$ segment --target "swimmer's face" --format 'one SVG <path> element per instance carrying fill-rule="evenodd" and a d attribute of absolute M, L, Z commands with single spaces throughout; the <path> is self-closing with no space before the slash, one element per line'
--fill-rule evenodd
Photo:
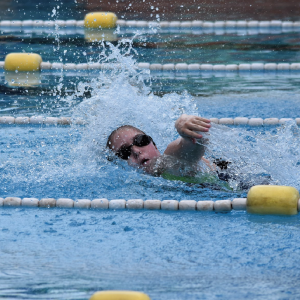
<path fill-rule="evenodd" d="M 116 153 L 122 149 L 130 149 L 130 151 L 127 162 L 128 162 L 128 165 L 140 168 L 143 168 L 146 172 L 149 167 L 151 160 L 160 156 L 160 153 L 157 148 L 152 141 L 147 145 L 143 146 L 138 146 L 133 143 L 137 135 L 142 133 L 131 128 L 122 128 L 116 132 L 113 136 L 111 140 L 111 146 L 112 150 Z"/>

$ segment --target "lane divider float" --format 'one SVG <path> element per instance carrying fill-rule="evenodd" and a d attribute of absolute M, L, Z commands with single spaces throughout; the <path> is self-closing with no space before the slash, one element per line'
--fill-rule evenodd
<path fill-rule="evenodd" d="M 294 21 L 268 20 L 261 21 L 255 20 L 232 20 L 224 21 L 220 20 L 212 21 L 197 20 L 185 21 L 161 21 L 129 20 L 118 20 L 117 16 L 112 12 L 92 12 L 87 14 L 83 20 L 75 20 L 73 19 L 67 20 L 4 20 L 0 21 L 0 26 L 1 30 L 18 27 L 24 28 L 37 27 L 47 27 L 51 28 L 56 26 L 61 27 L 80 27 L 97 29 L 114 28 L 117 26 L 129 28 L 145 28 L 149 27 L 166 28 L 177 28 L 175 29 L 186 28 L 251 28 L 249 29 L 258 28 L 271 28 L 296 29 L 300 28 L 300 21 Z"/>
<path fill-rule="evenodd" d="M 141 62 L 137 64 L 137 68 L 144 69 L 148 69 L 151 71 L 184 71 L 197 72 L 201 71 L 208 72 L 206 71 L 215 72 L 249 72 L 266 71 L 264 72 L 273 71 L 278 71 L 276 72 L 285 71 L 300 71 L 300 63 L 294 62 L 296 63 L 251 63 L 229 64 L 219 64 L 197 63 L 188 64 L 186 63 L 170 63 L 166 64 L 154 63 Z"/>
<path fill-rule="evenodd" d="M 209 200 L 204 201 L 188 200 L 152 200 L 132 199 L 127 200 L 123 199 L 117 199 L 109 200 L 105 198 L 96 199 L 92 200 L 88 199 L 79 199 L 75 201 L 68 198 L 61 198 L 57 199 L 51 198 L 44 198 L 40 199 L 34 198 L 26 198 L 12 197 L 0 198 L 0 206 L 7 207 L 7 206 L 16 207 L 22 206 L 27 207 L 38 207 L 51 208 L 56 207 L 60 208 L 105 209 L 120 210 L 124 209 L 133 210 L 149 209 L 147 210 L 186 211 L 204 211 L 229 212 L 232 210 L 245 210 L 249 213 L 258 214 L 293 215 L 297 214 L 300 208 L 299 191 L 293 187 L 285 186 L 263 185 L 259 185 L 251 188 L 248 193 L 247 198 L 236 198 L 232 200 L 219 200 L 215 201 Z"/>
<path fill-rule="evenodd" d="M 0 116 L 0 124 L 11 124 L 9 125 L 15 124 L 20 125 L 33 124 L 64 125 L 69 125 L 73 124 L 80 125 L 84 125 L 88 123 L 86 120 L 80 119 L 73 119 L 70 117 L 55 117 L 33 116 L 30 117 L 26 116 L 22 116 L 17 117 L 9 116 Z M 239 125 L 260 126 L 279 125 L 283 125 L 289 122 L 296 122 L 297 125 L 300 125 L 300 118 L 264 118 L 266 119 L 260 118 L 235 117 L 237 118 L 210 118 L 211 122 L 222 125 Z"/>
<path fill-rule="evenodd" d="M 154 63 L 140 62 L 135 65 L 139 69 L 148 69 L 151 71 L 213 71 L 220 72 L 228 71 L 226 72 L 263 71 L 300 71 L 300 62 L 288 63 L 254 63 L 226 64 L 191 63 L 193 64 L 181 63 L 170 63 L 166 64 Z M 123 67 L 119 64 L 115 63 L 100 63 L 96 62 L 92 63 L 79 63 L 81 64 L 69 63 L 66 64 L 57 62 L 52 63 L 48 62 L 43 62 L 42 58 L 39 54 L 33 53 L 11 53 L 6 56 L 4 61 L 0 61 L 0 68 L 4 68 L 5 71 L 21 71 L 31 72 L 43 70 L 77 70 L 100 69 L 113 69 Z"/>
<path fill-rule="evenodd" d="M 134 291 L 99 291 L 95 293 L 94 293 L 90 299 L 88 300 L 150 300 L 149 296 L 143 293 Z"/>
<path fill-rule="evenodd" d="M 43 125 L 41 124 L 52 125 L 69 125 L 73 124 L 78 125 L 84 125 L 88 123 L 84 120 L 80 119 L 73 119 L 70 117 L 48 117 L 40 116 L 22 117 L 4 116 L 0 116 L 0 124 L 5 124 L 10 125 L 15 124 L 19 125 L 34 124 L 38 124 Z"/>

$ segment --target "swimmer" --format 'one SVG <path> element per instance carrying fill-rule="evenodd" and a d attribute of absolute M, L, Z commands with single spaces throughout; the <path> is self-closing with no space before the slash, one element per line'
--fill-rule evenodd
<path fill-rule="evenodd" d="M 207 140 L 200 132 L 207 133 L 211 126 L 209 119 L 196 116 L 183 114 L 179 117 L 175 123 L 175 127 L 180 137 L 169 144 L 163 154 L 161 154 L 152 138 L 138 128 L 128 125 L 121 126 L 112 132 L 108 138 L 107 143 L 107 147 L 117 156 L 122 159 L 127 161 L 128 165 L 141 169 L 152 175 L 157 176 L 167 173 L 174 176 L 193 176 L 199 172 L 199 164 L 215 172 L 215 166 L 202 156 L 204 156 Z"/>

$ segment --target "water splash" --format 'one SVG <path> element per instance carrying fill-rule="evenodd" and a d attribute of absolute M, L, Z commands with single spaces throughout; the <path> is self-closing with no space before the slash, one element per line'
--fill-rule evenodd
<path fill-rule="evenodd" d="M 213 124 L 209 134 L 205 134 L 209 141 L 206 153 L 207 157 L 212 159 L 219 158 L 232 163 L 228 164 L 228 172 L 232 174 L 234 178 L 238 179 L 251 185 L 263 183 L 268 183 L 286 185 L 291 185 L 299 188 L 300 168 L 300 154 L 299 150 L 300 134 L 299 128 L 294 121 L 290 121 L 283 126 L 277 127 L 270 131 L 260 130 L 252 130 L 244 128 L 235 128 Z M 232 180 L 231 183 L 233 187 L 239 182 Z"/>
<path fill-rule="evenodd" d="M 148 71 L 138 71 L 134 61 L 130 54 L 132 48 L 127 49 L 125 54 L 117 47 L 111 46 L 111 54 L 107 55 L 103 52 L 101 59 L 110 64 L 112 69 L 108 72 L 101 72 L 98 78 L 93 79 L 90 85 L 93 91 L 92 97 L 81 103 L 74 111 L 74 116 L 84 117 L 88 121 L 89 125 L 82 129 L 82 140 L 78 146 L 84 160 L 96 161 L 101 164 L 107 164 L 105 149 L 107 137 L 114 129 L 122 125 L 129 124 L 137 127 L 151 135 L 160 149 L 164 150 L 168 144 L 178 136 L 174 128 L 174 121 L 183 113 L 201 115 L 201 111 L 197 107 L 194 98 L 186 92 L 180 95 L 173 93 L 159 97 L 151 93 L 151 77 Z M 298 143 L 299 145 L 299 129 L 295 123 L 291 123 L 274 130 L 252 131 L 243 127 L 233 128 L 214 124 L 210 131 L 206 156 L 212 160 L 219 158 L 231 162 L 227 170 L 231 175 L 230 185 L 235 189 L 241 188 L 240 182 L 247 182 L 247 187 L 255 184 L 268 183 L 299 186 L 298 180 L 300 176 Z M 121 162 L 117 166 L 123 165 L 126 170 L 126 163 Z"/>
<path fill-rule="evenodd" d="M 174 122 L 182 113 L 197 114 L 197 108 L 194 99 L 187 92 L 180 95 L 173 93 L 166 95 L 161 98 L 154 95 L 151 91 L 151 79 L 149 71 L 141 71 L 136 68 L 136 63 L 130 55 L 132 49 L 128 49 L 125 54 L 118 48 L 111 45 L 112 53 L 107 57 L 103 51 L 103 60 L 110 65 L 111 70 L 105 72 L 101 72 L 97 78 L 93 79 L 89 85 L 92 90 L 92 97 L 82 102 L 74 111 L 73 116 L 83 118 L 88 121 L 88 125 L 84 128 L 82 133 L 83 139 L 80 147 L 86 147 L 85 153 L 96 153 L 99 155 L 103 148 L 110 133 L 119 126 L 127 124 L 132 125 L 139 128 L 152 136 L 160 149 L 165 148 L 170 142 L 176 138 L 176 132 L 174 128 Z M 79 90 L 84 91 L 86 87 L 85 83 L 80 83 Z"/>

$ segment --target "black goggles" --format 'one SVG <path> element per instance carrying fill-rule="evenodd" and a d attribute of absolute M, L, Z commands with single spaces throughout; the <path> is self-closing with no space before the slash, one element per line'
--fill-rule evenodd
<path fill-rule="evenodd" d="M 151 137 L 145 134 L 137 134 L 133 139 L 133 140 L 132 144 L 128 146 L 124 145 L 120 147 L 120 148 L 116 153 L 117 156 L 124 160 L 128 160 L 129 156 L 130 158 L 132 146 L 134 146 L 143 147 L 148 145 L 153 141 Z"/>

